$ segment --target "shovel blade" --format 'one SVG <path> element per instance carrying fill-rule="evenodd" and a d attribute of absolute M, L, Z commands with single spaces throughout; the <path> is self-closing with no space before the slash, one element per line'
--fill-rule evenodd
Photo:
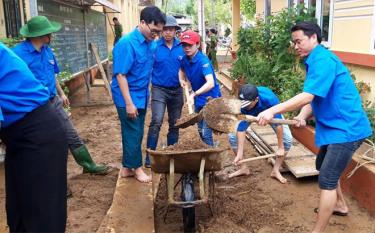
<path fill-rule="evenodd" d="M 235 114 L 233 115 L 241 114 L 241 107 L 242 101 L 238 99 L 219 97 L 221 98 L 216 98 L 207 103 L 205 107 L 205 111 L 212 111 L 216 113 L 214 114 Z"/>
<path fill-rule="evenodd" d="M 186 128 L 197 123 L 201 120 L 202 120 L 203 116 L 202 115 L 202 111 L 198 112 L 200 113 L 196 113 L 190 114 L 179 119 L 177 121 L 175 125 L 176 127 L 181 128 Z"/>
<path fill-rule="evenodd" d="M 208 126 L 209 127 L 214 130 L 223 133 L 235 133 L 237 130 L 238 125 L 240 122 L 234 115 L 230 114 L 222 114 L 218 115 L 214 114 L 205 114 L 205 111 L 204 113 L 204 117 L 205 121 Z"/>

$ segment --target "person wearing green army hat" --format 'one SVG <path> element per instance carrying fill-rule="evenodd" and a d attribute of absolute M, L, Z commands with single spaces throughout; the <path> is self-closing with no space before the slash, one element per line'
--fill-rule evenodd
<path fill-rule="evenodd" d="M 20 30 L 20 34 L 27 39 L 25 40 L 14 47 L 13 50 L 28 66 L 37 79 L 48 89 L 50 96 L 50 101 L 57 112 L 60 119 L 64 124 L 68 142 L 68 146 L 76 162 L 83 167 L 83 173 L 102 174 L 104 175 L 108 173 L 108 167 L 103 165 L 99 166 L 94 162 L 86 146 L 78 134 L 63 107 L 63 105 L 67 107 L 70 105 L 69 100 L 64 93 L 57 80 L 56 76 L 60 71 L 56 58 L 49 45 L 52 38 L 52 33 L 58 32 L 61 28 L 61 24 L 49 21 L 47 17 L 43 16 L 35 16 L 28 21 Z"/>

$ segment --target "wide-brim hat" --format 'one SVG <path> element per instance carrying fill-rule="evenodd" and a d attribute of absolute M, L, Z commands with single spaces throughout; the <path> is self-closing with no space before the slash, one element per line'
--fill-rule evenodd
<path fill-rule="evenodd" d="M 178 30 L 181 30 L 181 28 L 178 24 L 176 19 L 174 19 L 176 18 L 170 15 L 167 15 L 166 18 L 166 25 L 165 23 L 164 27 L 175 27 L 177 31 Z"/>
<path fill-rule="evenodd" d="M 43 16 L 35 16 L 30 19 L 26 24 L 22 26 L 20 30 L 20 34 L 24 37 L 28 38 L 37 37 L 53 33 L 59 31 L 62 27 L 60 23 L 49 21 L 47 17 Z"/>

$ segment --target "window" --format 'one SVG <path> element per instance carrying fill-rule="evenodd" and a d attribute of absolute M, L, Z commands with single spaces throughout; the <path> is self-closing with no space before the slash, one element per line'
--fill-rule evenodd
<path fill-rule="evenodd" d="M 372 35 L 371 46 L 371 50 L 372 54 L 375 54 L 375 4 L 373 7 L 372 25 Z"/>
<path fill-rule="evenodd" d="M 317 20 L 318 25 L 321 27 L 322 31 L 322 40 L 324 45 L 328 47 L 331 45 L 332 26 L 333 12 L 333 5 L 334 1 L 332 0 L 294 0 L 294 3 L 304 3 L 306 7 L 313 7 L 315 10 L 315 16 Z"/>

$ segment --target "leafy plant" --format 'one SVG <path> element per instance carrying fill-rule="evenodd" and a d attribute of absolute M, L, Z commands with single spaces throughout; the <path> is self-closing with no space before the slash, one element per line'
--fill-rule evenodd
<path fill-rule="evenodd" d="M 68 96 L 69 92 L 69 90 L 67 86 L 66 87 L 65 82 L 69 81 L 72 77 L 72 73 L 71 73 L 69 68 L 67 65 L 64 70 L 60 72 L 57 76 L 57 80 L 58 80 L 60 85 L 63 90 L 65 95 Z"/>
<path fill-rule="evenodd" d="M 370 121 L 371 126 L 372 128 L 373 134 L 368 139 L 375 143 L 375 104 L 369 104 L 364 108 Z"/>
<path fill-rule="evenodd" d="M 256 1 L 254 0 L 241 0 L 240 3 L 240 9 L 241 11 L 247 19 L 253 19 L 255 15 L 256 11 Z"/>
<path fill-rule="evenodd" d="M 232 77 L 237 78 L 244 77 L 247 82 L 257 85 L 266 86 L 273 90 L 279 97 L 282 102 L 292 97 L 302 90 L 303 81 L 305 75 L 302 62 L 295 54 L 290 43 L 290 29 L 296 22 L 303 21 L 315 21 L 313 13 L 313 9 L 307 9 L 302 4 L 294 8 L 284 10 L 278 14 L 270 16 L 267 24 L 259 20 L 256 23 L 256 27 L 239 30 L 238 39 L 240 47 L 238 51 L 238 60 L 234 63 L 232 71 Z"/>
<path fill-rule="evenodd" d="M 15 46 L 15 45 L 19 43 L 24 39 L 20 38 L 0 38 L 0 42 L 4 43 L 7 47 L 11 48 Z"/>

